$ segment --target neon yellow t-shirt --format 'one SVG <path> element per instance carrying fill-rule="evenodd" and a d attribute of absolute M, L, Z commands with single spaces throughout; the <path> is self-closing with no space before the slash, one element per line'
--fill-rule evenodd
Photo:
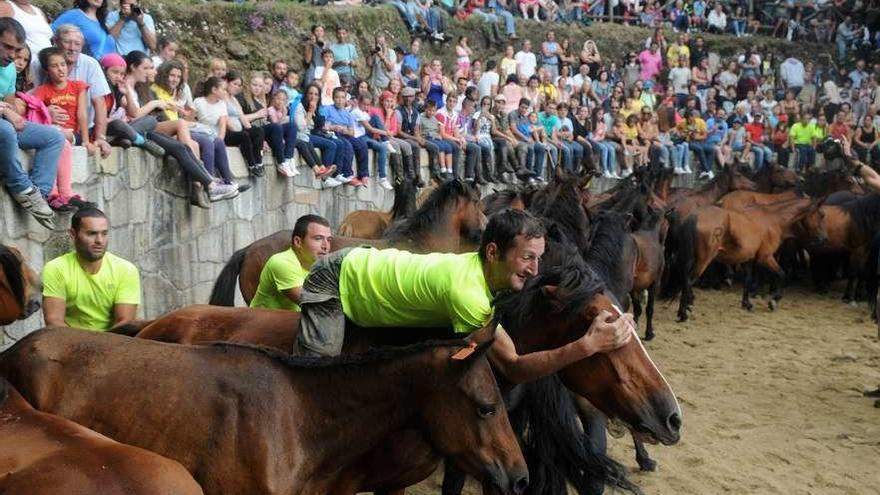
<path fill-rule="evenodd" d="M 284 292 L 292 288 L 301 287 L 309 271 L 304 269 L 292 248 L 287 250 L 276 254 L 269 258 L 261 272 L 259 284 L 254 297 L 250 303 L 250 308 L 286 309 L 299 312 L 301 308 L 289 298 Z"/>
<path fill-rule="evenodd" d="M 43 296 L 63 299 L 66 304 L 65 322 L 67 326 L 95 331 L 103 331 L 112 327 L 114 306 L 118 304 L 141 304 L 139 271 L 133 264 L 110 253 L 105 253 L 100 270 L 94 275 L 87 273 L 79 263 L 75 252 L 70 252 L 46 263 L 43 272 Z"/>
<path fill-rule="evenodd" d="M 796 122 L 790 129 L 790 135 L 795 145 L 807 145 L 812 143 L 816 133 L 814 126 L 810 124 L 804 124 L 800 122 Z"/>
<path fill-rule="evenodd" d="M 357 325 L 365 327 L 437 327 L 452 326 L 457 333 L 469 333 L 486 325 L 492 320 L 491 294 L 484 277 L 482 263 L 477 253 L 454 254 L 448 253 L 416 254 L 394 249 L 355 248 L 343 260 L 340 277 L 340 293 L 343 310 L 346 316 Z"/>
<path fill-rule="evenodd" d="M 166 102 L 173 102 L 174 99 L 170 92 L 167 91 L 158 85 L 153 83 L 150 88 L 154 93 L 159 100 Z M 178 120 L 178 112 L 172 109 L 164 110 L 165 115 L 169 120 L 174 121 Z"/>

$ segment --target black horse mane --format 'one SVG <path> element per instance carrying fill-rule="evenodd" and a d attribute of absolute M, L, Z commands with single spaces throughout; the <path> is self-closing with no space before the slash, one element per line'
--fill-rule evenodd
<path fill-rule="evenodd" d="M 483 212 L 488 217 L 508 207 L 515 200 L 520 196 L 519 192 L 511 190 L 501 190 L 488 195 L 483 198 Z"/>
<path fill-rule="evenodd" d="M 24 298 L 24 271 L 22 266 L 22 262 L 10 248 L 0 244 L 0 265 L 3 269 L 7 280 L 12 291 L 22 302 Z"/>
<path fill-rule="evenodd" d="M 589 218 L 581 203 L 579 184 L 580 178 L 573 176 L 555 180 L 550 186 L 534 195 L 529 210 L 536 215 L 553 222 L 564 232 L 566 238 L 577 246 L 582 253 L 586 253 Z"/>
<path fill-rule="evenodd" d="M 872 193 L 857 198 L 854 200 L 843 204 L 842 206 L 851 216 L 862 232 L 870 239 L 880 228 L 880 194 L 876 193 Z"/>
<path fill-rule="evenodd" d="M 415 185 L 411 180 L 398 178 L 394 185 L 394 199 L 391 211 L 391 219 L 395 220 L 407 218 L 417 210 L 416 203 L 416 190 Z"/>
<path fill-rule="evenodd" d="M 601 279 L 592 269 L 582 262 L 577 252 L 573 248 L 569 250 L 568 262 L 554 266 L 545 266 L 540 274 L 528 281 L 521 291 L 501 293 L 494 301 L 496 319 L 512 334 L 522 330 L 548 301 L 542 289 L 546 286 L 556 286 L 564 290 L 564 300 L 558 302 L 556 316 L 566 321 L 578 316 L 583 306 L 604 290 L 604 285 Z M 555 247 L 548 246 L 548 252 Z M 557 247 L 562 248 L 564 244 Z"/>
<path fill-rule="evenodd" d="M 476 199 L 477 191 L 472 187 L 459 180 L 452 180 L 444 183 L 432 192 L 420 208 L 410 217 L 393 223 L 389 228 L 385 236 L 386 240 L 397 241 L 406 240 L 413 236 L 430 230 L 442 222 L 446 206 L 460 198 Z"/>
<path fill-rule="evenodd" d="M 0 377 L 0 406 L 4 405 L 10 394 L 9 389 L 13 386 L 4 378 Z"/>
<path fill-rule="evenodd" d="M 618 275 L 624 256 L 627 239 L 626 220 L 622 214 L 610 211 L 605 211 L 600 213 L 594 221 L 590 239 L 590 247 L 586 258 L 589 264 L 605 282 L 615 297 L 622 301 L 626 296 L 618 285 Z"/>
<path fill-rule="evenodd" d="M 469 345 L 466 341 L 459 339 L 452 339 L 448 340 L 430 340 L 402 347 L 384 346 L 374 347 L 362 353 L 329 357 L 294 356 L 273 348 L 240 343 L 222 342 L 211 343 L 213 347 L 222 349 L 235 348 L 244 349 L 261 354 L 273 360 L 290 368 L 299 369 L 356 368 L 380 363 L 400 360 L 432 349 L 443 348 L 458 349 Z"/>

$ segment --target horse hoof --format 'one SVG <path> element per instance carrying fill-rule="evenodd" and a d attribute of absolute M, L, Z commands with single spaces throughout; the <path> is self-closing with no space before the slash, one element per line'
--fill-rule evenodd
<path fill-rule="evenodd" d="M 858 307 L 858 302 L 856 300 L 852 300 L 850 301 L 849 302 L 849 306 L 854 307 Z"/>
<path fill-rule="evenodd" d="M 657 462 L 650 458 L 648 459 L 640 459 L 637 461 L 641 471 L 653 472 L 657 469 Z M 879 405 L 875 407 L 880 407 Z"/>
<path fill-rule="evenodd" d="M 724 283 L 728 288 L 732 288 L 733 286 L 733 279 L 730 278 L 726 278 L 724 279 Z"/>
<path fill-rule="evenodd" d="M 775 310 L 778 306 L 779 302 L 774 299 L 772 299 L 768 302 L 768 306 L 770 310 L 771 311 L 775 311 Z"/>
<path fill-rule="evenodd" d="M 653 340 L 654 336 L 655 338 L 655 333 L 653 332 L 646 332 L 644 339 L 644 341 L 648 341 Z"/>
<path fill-rule="evenodd" d="M 742 304 L 741 303 L 743 309 L 747 309 L 746 310 L 751 312 L 753 309 L 753 305 L 749 302 L 743 301 Z"/>

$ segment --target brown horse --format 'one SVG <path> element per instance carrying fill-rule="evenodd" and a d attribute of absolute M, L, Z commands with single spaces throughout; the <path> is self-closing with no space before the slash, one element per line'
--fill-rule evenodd
<path fill-rule="evenodd" d="M 757 205 L 766 205 L 796 199 L 804 196 L 795 190 L 789 190 L 778 193 L 765 193 L 739 190 L 728 193 L 716 202 L 716 205 L 729 210 L 741 211 L 750 206 Z"/>
<path fill-rule="evenodd" d="M 634 265 L 633 284 L 630 296 L 633 306 L 633 313 L 637 323 L 642 311 L 640 292 L 647 291 L 647 298 L 645 308 L 646 323 L 645 340 L 650 342 L 655 336 L 653 321 L 654 304 L 659 291 L 665 266 L 664 246 L 665 236 L 665 229 L 668 225 L 659 211 L 654 211 L 648 221 L 643 223 L 642 227 L 630 234 L 635 242 L 637 250 L 637 257 Z"/>
<path fill-rule="evenodd" d="M 145 450 L 119 443 L 64 418 L 33 409 L 7 381 L 0 376 L 0 485 L 0 494 L 65 495 L 201 495 L 202 490 L 189 473 L 177 462 Z"/>
<path fill-rule="evenodd" d="M 699 207 L 713 204 L 724 195 L 735 190 L 757 191 L 757 187 L 755 183 L 731 167 L 725 167 L 719 175 L 699 191 L 685 190 L 673 190 L 667 198 L 668 208 L 675 211 L 679 218 L 684 219 Z"/>
<path fill-rule="evenodd" d="M 39 276 L 24 260 L 20 252 L 15 248 L 0 244 L 0 325 L 7 325 L 17 320 L 25 319 L 40 309 L 41 301 L 41 284 Z"/>
<path fill-rule="evenodd" d="M 749 175 L 751 180 L 755 183 L 758 191 L 764 193 L 778 193 L 792 189 L 803 183 L 803 179 L 793 170 L 777 165 L 772 165 L 768 164 L 751 175 L 748 167 L 744 167 L 745 170 L 741 169 L 741 172 Z"/>
<path fill-rule="evenodd" d="M 363 239 L 380 239 L 392 223 L 408 217 L 416 212 L 416 186 L 411 180 L 403 180 L 399 178 L 395 180 L 394 191 L 394 203 L 388 212 L 368 210 L 357 210 L 350 213 L 344 218 L 338 229 L 338 235 Z"/>
<path fill-rule="evenodd" d="M 524 194 L 518 191 L 508 190 L 497 191 L 485 196 L 481 200 L 481 209 L 486 216 L 489 217 L 498 212 L 508 208 L 522 210 L 526 209 L 526 198 Z"/>
<path fill-rule="evenodd" d="M 776 277 L 772 296 L 769 302 L 769 309 L 774 310 L 782 296 L 784 273 L 774 256 L 784 240 L 794 236 L 794 224 L 800 221 L 805 231 L 819 244 L 826 238 L 824 216 L 820 208 L 822 201 L 804 198 L 768 205 L 755 205 L 740 211 L 727 210 L 716 206 L 704 206 L 696 209 L 681 227 L 670 283 L 664 291 L 664 296 L 671 298 L 680 293 L 679 321 L 687 321 L 689 308 L 693 301 L 692 285 L 714 259 L 728 265 L 745 264 L 746 278 L 742 299 L 742 306 L 750 311 L 753 306 L 749 299 L 749 286 L 753 267 L 756 263 L 770 270 Z"/>
<path fill-rule="evenodd" d="M 453 459 L 458 466 L 504 494 L 522 494 L 529 483 L 526 466 L 507 416 L 501 395 L 484 353 L 492 341 L 474 349 L 462 341 L 430 342 L 403 348 L 379 350 L 363 355 L 329 359 L 295 358 L 270 349 L 223 343 L 206 346 L 183 346 L 64 328 L 49 328 L 30 334 L 0 356 L 0 371 L 41 411 L 58 414 L 117 439 L 175 459 L 190 471 L 208 494 L 243 494 L 352 495 L 382 476 L 377 448 L 398 440 L 396 432 L 415 429 L 435 451 Z"/>
<path fill-rule="evenodd" d="M 480 235 L 487 219 L 480 209 L 478 189 L 463 182 L 455 180 L 446 182 L 435 190 L 413 216 L 392 224 L 381 240 L 374 241 L 352 238 L 335 238 L 330 249 L 335 250 L 345 247 L 368 244 L 378 247 L 395 247 L 415 252 L 461 252 L 477 249 Z M 234 306 L 234 289 L 237 278 L 244 301 L 248 304 L 256 292 L 261 271 L 268 258 L 290 246 L 292 231 L 285 230 L 260 239 L 235 252 L 221 272 L 213 288 L 209 302 L 213 305 Z"/>

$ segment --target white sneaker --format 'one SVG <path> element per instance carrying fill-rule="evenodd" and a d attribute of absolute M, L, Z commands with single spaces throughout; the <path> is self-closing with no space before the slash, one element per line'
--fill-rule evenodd
<path fill-rule="evenodd" d="M 611 178 L 614 179 L 619 180 L 623 178 L 618 174 L 619 173 L 614 172 L 611 173 Z"/>
<path fill-rule="evenodd" d="M 693 172 L 689 166 L 690 165 L 685 165 L 684 169 L 685 174 L 692 174 Z"/>
<path fill-rule="evenodd" d="M 354 176 L 347 176 L 339 175 L 335 177 L 340 183 L 345 184 L 349 183 L 352 179 L 353 181 Z"/>
<path fill-rule="evenodd" d="M 394 154 L 398 154 L 400 150 L 396 150 L 392 144 L 391 142 L 386 142 L 386 145 L 389 153 Z"/>
<path fill-rule="evenodd" d="M 380 187 L 381 187 L 386 190 L 393 190 L 393 185 L 392 185 L 387 177 L 383 178 L 379 178 L 381 179 L 378 181 Z"/>
<path fill-rule="evenodd" d="M 339 186 L 343 184 L 343 182 L 334 177 L 327 177 L 323 182 L 324 187 L 327 188 L 334 188 Z"/>
<path fill-rule="evenodd" d="M 624 169 L 620 175 L 621 178 L 625 178 L 631 175 L 632 173 L 631 169 Z"/>
<path fill-rule="evenodd" d="M 613 177 L 612 173 L 606 170 L 606 171 L 603 172 L 603 176 L 604 178 L 609 179 L 613 178 Z"/>
<path fill-rule="evenodd" d="M 710 180 L 714 179 L 715 176 L 713 172 L 711 171 L 709 171 L 706 175 L 707 179 Z"/>
<path fill-rule="evenodd" d="M 279 175 L 283 176 L 284 177 L 291 177 L 291 174 L 289 170 L 286 165 L 286 162 L 282 162 L 281 164 L 276 165 L 276 169 Z"/>
<path fill-rule="evenodd" d="M 700 174 L 698 176 L 699 179 L 703 179 L 708 177 L 708 173 L 704 171 L 702 172 L 700 172 Z"/>
<path fill-rule="evenodd" d="M 674 170 L 674 174 L 677 175 L 682 175 L 687 173 L 686 171 L 679 167 L 675 167 Z"/>
<path fill-rule="evenodd" d="M 290 173 L 292 178 L 301 174 L 294 159 L 292 158 L 285 161 L 285 166 Z"/>
<path fill-rule="evenodd" d="M 208 189 L 209 200 L 212 202 L 235 198 L 239 195 L 238 185 L 220 183 L 218 182 L 212 182 Z"/>

